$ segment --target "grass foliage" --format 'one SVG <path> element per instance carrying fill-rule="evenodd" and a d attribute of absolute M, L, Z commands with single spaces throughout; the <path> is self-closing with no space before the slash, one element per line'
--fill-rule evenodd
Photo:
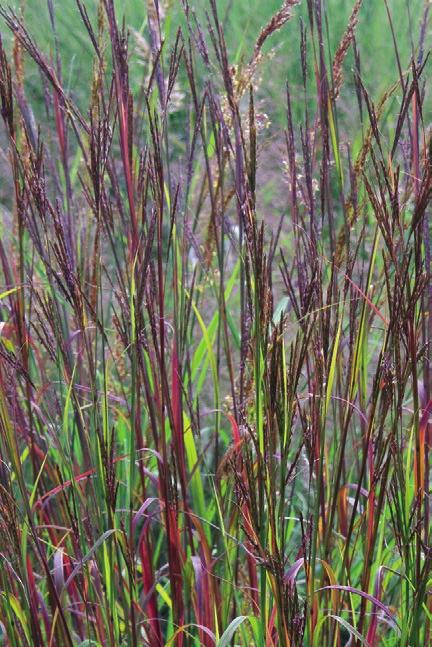
<path fill-rule="evenodd" d="M 130 3 L 136 25 L 129 34 L 118 3 L 64 0 L 64 13 L 49 0 L 45 15 L 51 34 L 46 48 L 31 19 L 3 5 L 0 56 L 2 234 L 0 242 L 0 644 L 10 647 L 184 646 L 335 647 L 421 647 L 431 643 L 431 510 L 432 382 L 431 363 L 432 311 L 430 206 L 432 171 L 427 43 L 429 3 L 411 2 L 402 31 L 401 4 L 365 1 L 343 3 L 343 24 L 334 2 L 285 0 L 271 16 L 262 14 L 252 40 L 239 40 L 251 27 L 241 24 L 236 3 L 205 0 L 195 12 L 190 1 Z M 355 39 L 364 16 L 385 41 L 386 59 Z M 69 14 L 82 75 L 78 80 L 66 51 Z M 277 68 L 290 56 L 287 84 Z M 274 125 L 262 109 L 270 104 Z"/>

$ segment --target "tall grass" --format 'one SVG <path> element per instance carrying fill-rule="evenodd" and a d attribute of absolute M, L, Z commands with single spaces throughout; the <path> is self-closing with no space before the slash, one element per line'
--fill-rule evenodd
<path fill-rule="evenodd" d="M 2 190 L 0 385 L 0 627 L 2 644 L 9 646 L 232 645 L 336 647 L 349 646 L 424 646 L 431 641 L 430 453 L 432 416 L 430 350 L 432 327 L 430 211 L 432 169 L 426 42 L 430 4 L 410 24 L 412 57 L 403 60 L 390 5 L 383 37 L 394 40 L 393 77 L 381 96 L 374 97 L 366 86 L 355 36 L 363 2 L 356 0 L 336 49 L 329 48 L 327 11 L 321 0 L 303 2 L 307 20 L 298 23 L 298 1 L 287 0 L 262 28 L 244 56 L 233 64 L 226 42 L 227 26 L 216 0 L 209 0 L 203 20 L 186 0 L 171 8 L 151 0 L 146 3 L 146 26 L 137 37 L 143 82 L 131 85 L 136 58 L 113 0 L 102 0 L 93 16 L 76 0 L 93 79 L 78 103 L 68 89 L 53 5 L 47 2 L 55 49 L 46 54 L 20 14 L 3 6 L 0 13 L 13 38 L 12 48 L 0 45 L 0 90 L 7 191 Z M 286 112 L 286 129 L 279 135 L 285 151 L 276 179 L 285 203 L 281 213 L 265 206 L 267 118 L 259 109 L 259 74 L 268 42 L 284 39 L 291 29 L 298 33 L 297 84 L 279 88 Z M 32 105 L 27 78 L 39 73 L 44 105 Z M 182 27 L 172 32 L 172 11 L 182 8 Z"/>

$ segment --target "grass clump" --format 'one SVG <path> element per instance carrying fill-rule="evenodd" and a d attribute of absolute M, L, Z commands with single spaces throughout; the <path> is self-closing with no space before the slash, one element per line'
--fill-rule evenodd
<path fill-rule="evenodd" d="M 364 55 L 355 37 L 362 20 L 362 0 L 352 3 L 335 46 L 329 32 L 330 8 L 320 0 L 285 0 L 236 57 L 230 39 L 230 6 L 210 0 L 196 12 L 189 3 L 146 3 L 141 27 L 128 34 L 113 0 L 103 0 L 91 9 L 78 0 L 74 9 L 88 68 L 78 92 L 70 91 L 55 7 L 47 2 L 53 49 L 47 54 L 21 14 L 3 6 L 0 13 L 10 36 L 2 35 L 0 50 L 2 190 L 0 377 L 0 629 L 2 645 L 258 646 L 424 646 L 431 640 L 430 456 L 432 407 L 430 354 L 432 294 L 429 214 L 432 170 L 426 43 L 430 3 L 409 22 L 409 45 L 400 47 L 391 3 L 384 2 L 388 21 L 381 29 L 395 44 L 384 91 L 375 97 L 362 74 Z M 268 47 L 279 40 L 284 46 L 292 34 L 297 69 L 279 89 L 277 113 L 286 112 L 282 130 L 264 113 L 266 81 L 259 73 L 281 61 Z"/>

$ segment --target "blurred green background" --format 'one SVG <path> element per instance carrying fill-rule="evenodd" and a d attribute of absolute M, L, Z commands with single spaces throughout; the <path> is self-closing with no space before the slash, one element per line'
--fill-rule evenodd
<path fill-rule="evenodd" d="M 384 0 L 363 0 L 356 36 L 361 57 L 362 75 L 369 90 L 376 96 L 397 79 L 398 73 L 394 47 L 388 26 L 388 18 Z M 284 86 L 287 80 L 294 88 L 300 79 L 299 36 L 299 21 L 303 19 L 307 26 L 307 0 L 302 0 L 294 10 L 294 17 L 283 29 L 283 34 L 274 34 L 266 43 L 264 49 L 266 53 L 273 49 L 272 58 L 261 65 L 261 94 L 266 100 L 266 108 L 273 120 L 284 122 L 285 110 Z M 81 102 L 86 95 L 92 73 L 90 43 L 84 28 L 75 0 L 51 0 L 55 15 L 57 35 L 63 66 L 63 79 L 75 98 Z M 219 15 L 224 17 L 226 28 L 225 34 L 233 64 L 250 58 L 257 35 L 281 4 L 280 0 L 217 0 Z M 426 3 L 422 0 L 387 0 L 392 18 L 402 65 L 406 69 L 413 53 L 417 52 L 419 28 Z M 130 53 L 137 56 L 136 66 L 132 66 L 131 86 L 135 92 L 143 81 L 144 65 L 140 58 L 143 43 L 148 39 L 146 0 L 128 0 L 116 3 L 119 21 L 123 19 L 130 30 Z M 32 35 L 47 54 L 54 51 L 54 35 L 51 27 L 48 5 L 44 0 L 28 0 L 24 3 L 13 3 L 16 9 L 21 8 Z M 333 55 L 344 33 L 354 0 L 323 0 L 328 55 Z M 184 24 L 181 0 L 166 0 L 160 4 L 165 16 L 165 28 L 168 41 L 172 40 L 179 25 Z M 30 77 L 31 93 L 43 95 L 38 72 L 34 69 Z M 210 7 L 208 0 L 197 0 L 190 3 L 201 18 Z M 92 22 L 96 24 L 98 2 L 85 0 L 84 4 Z M 352 89 L 349 71 L 352 65 L 352 51 L 349 51 L 345 64 L 347 90 Z M 426 52 L 430 45 L 430 31 L 426 35 Z"/>

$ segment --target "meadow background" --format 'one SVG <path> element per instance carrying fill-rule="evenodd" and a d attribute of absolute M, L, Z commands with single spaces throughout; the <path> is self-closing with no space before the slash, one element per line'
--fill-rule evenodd
<path fill-rule="evenodd" d="M 29 1 L 0 9 L 0 644 L 10 646 L 147 646 L 420 647 L 431 644 L 432 582 L 431 508 L 432 384 L 431 363 L 432 309 L 430 204 L 432 175 L 430 67 L 430 3 L 423 0 L 246 0 Z"/>

